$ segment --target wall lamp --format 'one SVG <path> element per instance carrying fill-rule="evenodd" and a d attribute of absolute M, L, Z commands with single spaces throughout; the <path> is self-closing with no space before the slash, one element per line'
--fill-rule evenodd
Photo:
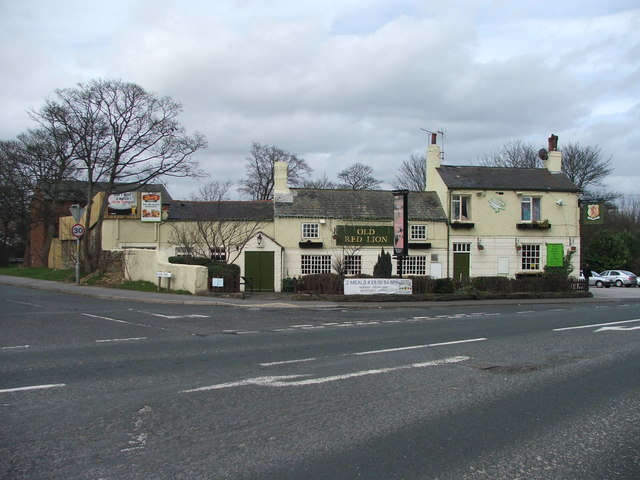
<path fill-rule="evenodd" d="M 261 233 L 259 233 L 257 237 L 257 244 L 260 246 L 262 243 L 263 238 Z"/>

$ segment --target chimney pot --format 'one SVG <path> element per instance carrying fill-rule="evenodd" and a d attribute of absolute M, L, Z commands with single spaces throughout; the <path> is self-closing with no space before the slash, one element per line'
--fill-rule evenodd
<path fill-rule="evenodd" d="M 431 144 L 434 145 L 436 144 L 437 136 L 437 134 L 436 133 L 432 133 L 431 136 Z"/>

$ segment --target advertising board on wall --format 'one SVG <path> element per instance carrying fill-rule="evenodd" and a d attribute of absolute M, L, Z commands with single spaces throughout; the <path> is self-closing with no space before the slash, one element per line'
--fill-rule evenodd
<path fill-rule="evenodd" d="M 160 222 L 162 219 L 162 210 L 161 193 L 155 192 L 141 192 L 141 221 L 146 222 Z"/>
<path fill-rule="evenodd" d="M 127 192 L 123 193 L 113 194 L 108 197 L 108 213 L 111 215 L 131 215 L 136 213 L 137 205 L 137 194 L 134 192 Z"/>
<path fill-rule="evenodd" d="M 412 294 L 412 279 L 368 278 L 362 279 L 344 279 L 344 295 L 354 295 L 359 294 L 363 295 L 380 294 Z"/>

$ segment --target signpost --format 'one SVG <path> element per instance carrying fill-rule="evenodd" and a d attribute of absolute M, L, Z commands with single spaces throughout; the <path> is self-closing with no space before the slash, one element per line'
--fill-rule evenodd
<path fill-rule="evenodd" d="M 80 207 L 78 204 L 74 204 L 69 208 L 70 212 L 76 223 L 72 226 L 71 230 L 71 234 L 76 238 L 76 254 L 75 277 L 76 284 L 79 285 L 80 283 L 80 240 L 85 233 L 85 229 L 82 224 L 78 223 L 82 217 L 84 212 L 84 208 Z"/>
<path fill-rule="evenodd" d="M 166 289 L 171 290 L 171 282 L 172 274 L 171 272 L 163 271 L 156 271 L 156 276 L 158 279 L 158 291 L 162 290 L 161 289 L 162 278 L 167 278 L 168 285 Z"/>

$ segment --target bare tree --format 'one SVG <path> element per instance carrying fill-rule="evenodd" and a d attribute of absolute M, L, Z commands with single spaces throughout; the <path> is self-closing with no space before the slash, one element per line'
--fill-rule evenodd
<path fill-rule="evenodd" d="M 216 202 L 229 200 L 229 191 L 233 184 L 230 180 L 220 181 L 214 180 L 207 183 L 198 189 L 198 191 L 190 196 L 190 200 L 195 201 L 199 201 Z"/>
<path fill-rule="evenodd" d="M 585 190 L 602 185 L 604 178 L 611 173 L 611 157 L 604 160 L 599 146 L 590 147 L 592 146 L 583 147 L 577 143 L 568 143 L 561 148 L 562 154 L 562 170 L 581 190 Z"/>
<path fill-rule="evenodd" d="M 425 157 L 417 154 L 411 154 L 409 158 L 403 161 L 400 167 L 399 171 L 396 175 L 393 185 L 394 189 L 404 189 L 412 191 L 424 191 L 426 187 L 426 161 Z"/>
<path fill-rule="evenodd" d="M 181 248 L 185 254 L 196 257 L 213 258 L 224 263 L 233 263 L 243 251 L 248 241 L 264 228 L 264 222 L 238 220 L 206 219 L 202 218 L 197 220 L 173 223 L 170 238 L 171 243 Z"/>
<path fill-rule="evenodd" d="M 484 155 L 478 159 L 479 164 L 484 166 L 503 167 L 533 168 L 537 168 L 541 167 L 541 161 L 538 156 L 539 149 L 532 143 L 526 143 L 519 139 L 508 142 L 493 152 Z"/>
<path fill-rule="evenodd" d="M 29 227 L 29 205 L 31 196 L 33 192 L 33 184 L 21 167 L 19 143 L 15 141 L 0 141 L 0 265 L 6 265 L 10 257 L 18 257 L 22 255 L 27 244 L 27 238 Z"/>
<path fill-rule="evenodd" d="M 48 258 L 51 245 L 57 226 L 58 215 L 66 193 L 65 181 L 74 179 L 77 172 L 70 141 L 63 131 L 54 129 L 48 130 L 41 128 L 27 131 L 17 137 L 19 148 L 19 159 L 23 175 L 31 185 L 32 198 L 30 204 L 30 223 L 41 225 L 44 236 L 43 247 L 40 252 L 30 252 L 25 256 L 27 263 L 33 266 L 48 266 Z"/>
<path fill-rule="evenodd" d="M 245 179 L 241 180 L 240 185 L 240 191 L 246 194 L 253 200 L 269 200 L 273 198 L 274 178 L 274 165 L 276 161 L 286 161 L 288 165 L 288 181 L 291 186 L 297 186 L 302 184 L 305 176 L 309 174 L 312 170 L 305 160 L 298 157 L 294 154 L 285 151 L 275 146 L 268 146 L 253 142 L 250 154 L 246 159 L 247 163 L 247 173 Z"/>
<path fill-rule="evenodd" d="M 107 199 L 119 183 L 121 189 L 126 190 L 126 185 L 144 185 L 165 176 L 181 177 L 202 175 L 198 165 L 192 159 L 193 153 L 206 146 L 205 138 L 198 133 L 189 136 L 177 119 L 182 110 L 180 104 L 167 97 L 159 97 L 135 84 L 118 81 L 95 80 L 85 84 L 80 84 L 75 88 L 56 91 L 55 99 L 48 99 L 40 110 L 32 111 L 32 117 L 44 128 L 51 132 L 56 131 L 63 132 L 71 143 L 74 156 L 81 166 L 83 179 L 87 182 L 86 213 L 88 218 L 97 218 L 96 224 L 87 226 L 93 229 L 83 243 L 82 257 L 85 269 L 92 272 L 96 269 L 100 259 L 102 223 L 107 209 Z M 97 215 L 92 217 L 92 201 L 99 184 L 105 195 Z"/>
<path fill-rule="evenodd" d="M 335 189 L 336 187 L 335 183 L 329 180 L 325 172 L 322 177 L 316 178 L 305 179 L 302 183 L 302 188 L 317 189 Z"/>
<path fill-rule="evenodd" d="M 356 163 L 338 173 L 338 178 L 343 182 L 341 186 L 344 188 L 355 190 L 362 190 L 378 188 L 381 182 L 372 176 L 373 170 L 370 166 L 360 163 Z"/>
<path fill-rule="evenodd" d="M 602 193 L 598 194 L 589 190 L 602 185 L 604 178 L 611 173 L 611 158 L 603 159 L 601 150 L 597 145 L 593 147 L 589 146 L 584 147 L 577 143 L 570 142 L 558 148 L 562 153 L 562 171 L 584 192 L 583 196 L 609 200 L 613 200 L 619 196 L 615 193 Z M 535 147 L 532 143 L 525 143 L 521 140 L 515 140 L 507 143 L 492 153 L 483 156 L 478 159 L 479 164 L 487 166 L 531 168 L 540 168 L 544 165 L 538 155 L 540 149 Z"/>

